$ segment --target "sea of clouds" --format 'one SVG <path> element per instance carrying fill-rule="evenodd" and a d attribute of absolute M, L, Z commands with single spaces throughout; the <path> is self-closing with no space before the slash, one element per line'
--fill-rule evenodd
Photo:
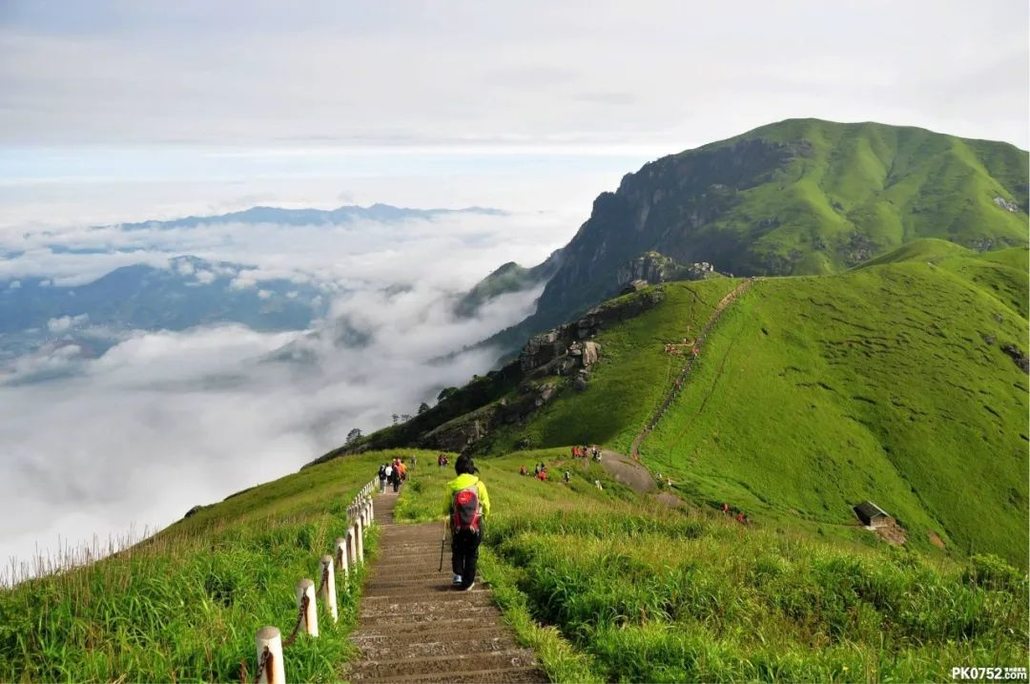
<path fill-rule="evenodd" d="M 334 226 L 220 224 L 199 228 L 126 230 L 80 226 L 0 230 L 0 283 L 35 277 L 51 278 L 54 288 L 87 283 L 117 267 L 140 262 L 169 269 L 169 259 L 182 254 L 249 265 L 245 278 L 233 286 L 261 288 L 262 279 L 283 278 L 316 285 L 328 300 L 328 315 L 306 330 L 261 333 L 236 324 L 217 323 L 181 331 L 119 330 L 115 345 L 95 359 L 66 346 L 46 347 L 6 365 L 7 384 L 0 384 L 0 460 L 7 477 L 0 479 L 0 499 L 19 514 L 0 518 L 0 557 L 23 561 L 84 540 L 168 525 L 196 504 L 211 503 L 241 489 L 287 474 L 339 444 L 354 426 L 367 432 L 390 423 L 392 414 L 413 414 L 422 400 L 432 404 L 441 387 L 461 384 L 494 365 L 496 350 L 483 349 L 447 356 L 530 314 L 540 289 L 498 297 L 470 319 L 453 315 L 454 299 L 499 265 L 512 259 L 529 266 L 541 261 L 575 232 L 567 217 L 544 213 L 499 215 L 458 214 L 394 223 L 363 222 Z M 33 374 L 42 365 L 59 371 L 43 382 L 9 382 L 20 373 Z M 51 333 L 63 333 L 89 321 L 64 316 L 49 322 Z"/>

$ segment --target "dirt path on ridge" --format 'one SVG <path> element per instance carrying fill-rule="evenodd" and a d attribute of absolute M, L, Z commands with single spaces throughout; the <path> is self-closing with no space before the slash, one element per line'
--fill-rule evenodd
<path fill-rule="evenodd" d="M 362 654 L 343 672 L 343 677 L 353 682 L 451 682 L 455 683 L 548 682 L 548 678 L 539 667 L 532 650 L 519 647 L 494 604 L 489 587 L 479 581 L 471 591 L 454 590 L 450 585 L 450 548 L 445 548 L 444 571 L 439 571 L 442 523 L 411 525 L 395 523 L 393 515 L 397 494 L 375 494 L 375 523 L 380 526 L 379 553 L 366 578 L 357 627 L 351 638 Z"/>
<path fill-rule="evenodd" d="M 640 494 L 657 490 L 657 484 L 648 470 L 640 464 L 617 452 L 605 449 L 601 453 L 601 465 L 615 480 L 629 487 Z"/>
<path fill-rule="evenodd" d="M 630 454 L 633 460 L 639 461 L 640 457 L 639 447 L 643 441 L 654 429 L 678 394 L 693 368 L 696 357 L 690 354 L 686 362 L 659 406 L 651 417 L 634 439 L 631 445 Z M 741 282 L 730 292 L 724 296 L 716 306 L 696 340 L 695 345 L 699 353 L 703 350 L 706 339 L 725 311 L 737 298 L 751 288 L 754 282 L 754 278 L 750 278 Z"/>

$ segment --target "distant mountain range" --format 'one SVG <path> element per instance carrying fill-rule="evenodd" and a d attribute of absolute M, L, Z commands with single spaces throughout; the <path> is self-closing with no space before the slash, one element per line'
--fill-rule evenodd
<path fill-rule="evenodd" d="M 238 323 L 259 331 L 304 330 L 327 312 L 329 292 L 340 292 L 335 284 L 324 282 L 296 282 L 283 278 L 257 279 L 254 265 L 207 260 L 188 255 L 170 257 L 165 268 L 141 263 L 120 267 L 91 282 L 74 286 L 55 285 L 51 278 L 43 276 L 0 279 L 0 363 L 42 348 L 56 348 L 73 344 L 88 356 L 98 356 L 119 340 L 119 332 L 131 330 L 181 330 L 200 325 Z M 484 216 L 505 215 L 500 209 L 476 207 L 457 209 L 415 209 L 376 203 L 368 207 L 344 206 L 331 210 L 258 207 L 225 214 L 117 224 L 122 231 L 189 229 L 224 224 L 295 226 L 335 226 L 364 221 L 387 224 L 465 214 Z M 482 299 L 513 289 L 522 289 L 553 274 L 553 268 L 543 264 L 515 282 L 498 283 L 487 292 L 473 291 L 463 301 L 466 314 L 471 315 Z M 56 241 L 45 246 L 54 254 L 95 255 L 135 252 L 141 248 L 135 242 L 131 248 L 70 246 Z M 0 259 L 18 259 L 23 251 L 0 251 Z"/>
<path fill-rule="evenodd" d="M 44 344 L 75 343 L 93 356 L 102 354 L 116 340 L 118 331 L 137 330 L 182 330 L 202 324 L 239 323 L 259 331 L 302 330 L 326 312 L 328 301 L 319 284 L 299 283 L 284 279 L 252 280 L 248 274 L 254 272 L 253 267 L 229 262 L 214 262 L 190 256 L 170 258 L 166 269 L 140 264 L 119 268 L 90 283 L 69 287 L 55 286 L 50 279 L 35 277 L 0 282 L 0 361 L 34 350 Z"/>
<path fill-rule="evenodd" d="M 308 209 L 290 209 L 259 206 L 236 212 L 210 216 L 194 216 L 164 221 L 149 221 L 119 224 L 125 230 L 191 228 L 223 223 L 270 224 L 296 226 L 319 225 L 341 225 L 363 220 L 382 223 L 390 223 L 413 219 L 432 220 L 439 217 L 457 214 L 468 214 L 494 216 L 505 215 L 503 211 L 491 208 L 473 207 L 458 209 L 415 209 L 398 207 L 377 203 L 367 207 L 349 205 L 330 210 Z"/>

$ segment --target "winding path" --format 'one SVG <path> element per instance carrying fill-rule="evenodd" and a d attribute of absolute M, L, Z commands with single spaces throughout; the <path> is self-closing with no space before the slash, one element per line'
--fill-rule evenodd
<path fill-rule="evenodd" d="M 680 391 L 689 374 L 692 370 L 697 357 L 690 355 L 659 406 L 645 425 L 632 441 L 630 452 L 631 456 L 635 461 L 640 459 L 639 447 L 643 440 L 652 432 Z M 700 352 L 710 332 L 718 322 L 725 311 L 735 300 L 753 286 L 755 279 L 749 278 L 740 283 L 719 301 L 696 340 L 695 347 Z"/>
<path fill-rule="evenodd" d="M 379 554 L 368 573 L 360 606 L 359 623 L 351 639 L 362 652 L 343 675 L 352 682 L 549 682 L 531 650 L 518 647 L 493 602 L 490 589 L 479 580 L 471 591 L 454 590 L 450 585 L 450 551 L 446 549 L 443 572 L 439 571 L 442 523 L 412 525 L 395 523 L 393 513 L 398 496 L 391 492 L 375 496 L 376 522 L 380 527 Z"/>

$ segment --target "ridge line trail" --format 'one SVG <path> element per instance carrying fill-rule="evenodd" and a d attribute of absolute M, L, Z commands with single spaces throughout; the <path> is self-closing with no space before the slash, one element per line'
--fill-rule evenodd
<path fill-rule="evenodd" d="M 640 460 L 639 448 L 641 443 L 655 428 L 679 392 L 701 351 L 708 335 L 720 319 L 725 310 L 740 296 L 749 290 L 756 280 L 752 277 L 744 280 L 722 298 L 716 306 L 705 325 L 697 337 L 694 346 L 698 351 L 698 356 L 690 355 L 660 404 L 649 420 L 633 440 L 630 450 L 630 457 L 636 461 Z"/>
<path fill-rule="evenodd" d="M 442 523 L 402 524 L 395 522 L 393 512 L 398 498 L 395 493 L 375 494 L 375 515 L 380 531 L 378 556 L 370 563 L 359 608 L 358 624 L 350 638 L 361 654 L 346 666 L 343 677 L 351 682 L 549 682 L 539 665 L 532 650 L 518 646 L 500 611 L 493 603 L 491 591 L 480 578 L 470 592 L 451 588 L 450 548 L 445 548 L 443 573 L 439 571 Z"/>

